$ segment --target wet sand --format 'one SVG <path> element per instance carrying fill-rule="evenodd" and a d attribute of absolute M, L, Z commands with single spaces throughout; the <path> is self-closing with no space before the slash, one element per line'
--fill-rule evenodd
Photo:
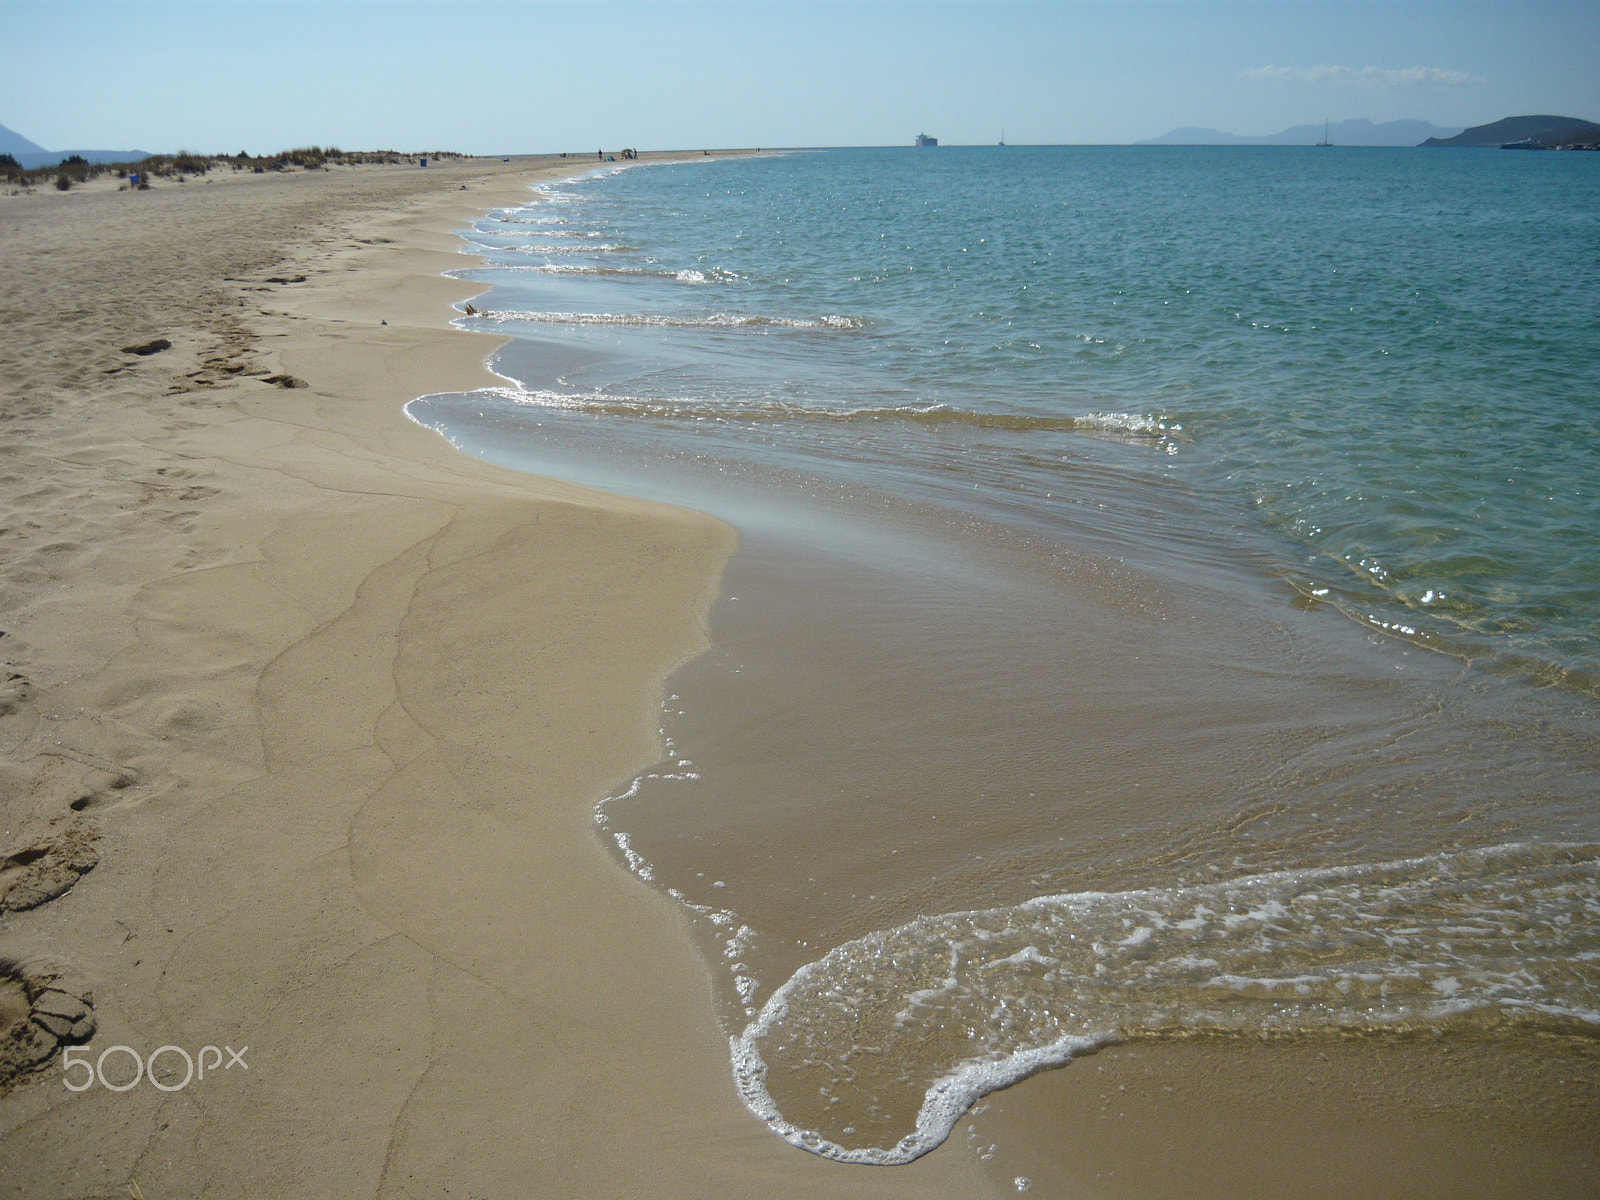
<path fill-rule="evenodd" d="M 65 1089 L 59 1049 L 0 1099 L 0 1194 L 23 1196 L 989 1195 L 975 1160 L 945 1155 L 903 1172 L 846 1171 L 782 1145 L 744 1110 L 731 1083 L 706 973 L 672 907 L 620 871 L 591 833 L 590 806 L 606 787 L 656 756 L 659 681 L 704 644 L 703 617 L 736 536 L 712 518 L 483 466 L 402 417 L 399 406 L 417 393 L 495 383 L 481 365 L 496 342 L 448 329 L 449 305 L 479 290 L 438 274 L 464 264 L 451 231 L 479 210 L 518 199 L 535 172 L 571 169 L 557 160 L 376 167 L 0 200 L 5 325 L 0 463 L 4 794 L 0 1004 L 12 1062 L 35 1055 L 49 1008 L 83 1010 L 62 1032 L 96 1059 L 109 1047 L 243 1050 L 244 1061 L 183 1084 L 182 1057 L 163 1052 L 158 1087 Z M 131 1079 L 131 1058 L 119 1051 L 101 1064 L 110 1083 Z"/>
<path fill-rule="evenodd" d="M 1600 1168 L 1600 1046 L 1593 1038 L 1542 1037 L 1511 1046 L 1500 1040 L 1376 1037 L 1274 1042 L 1204 1039 L 1128 1044 L 1107 1049 L 986 1098 L 951 1137 L 979 1156 L 999 1188 L 1027 1179 L 1029 1197 L 1164 1200 L 1170 1197 L 1300 1198 L 1373 1197 L 1593 1197 Z"/>
<path fill-rule="evenodd" d="M 1065 891 L 1132 888 L 1319 863 L 1424 855 L 1524 836 L 1523 820 L 1581 815 L 1593 793 L 1594 743 L 1582 701 L 1477 674 L 1453 659 L 1372 636 L 1271 578 L 1241 594 L 1210 587 L 1239 580 L 1219 570 L 1179 592 L 1125 563 L 996 543 L 991 531 L 891 513 L 878 498 L 777 481 L 714 456 L 695 471 L 666 460 L 630 480 L 649 453 L 609 430 L 535 414 L 537 428 L 469 427 L 474 448 L 523 446 L 503 458 L 662 493 L 675 490 L 744 531 L 709 618 L 713 649 L 672 674 L 660 718 L 674 748 L 637 790 L 603 805 L 607 831 L 625 830 L 660 886 L 736 919 L 694 928 L 704 955 L 719 966 L 718 1002 L 727 1028 L 739 1030 L 776 984 L 839 943 L 920 915 Z M 1524 1032 L 1434 1034 L 1425 1026 L 1408 1036 L 1199 1037 L 1115 1045 L 988 1096 L 924 1162 L 957 1157 L 980 1163 L 1000 1191 L 1046 1196 L 1388 1196 L 1591 1195 L 1600 1126 L 1600 1062 L 1593 1037 Z M 893 1105 L 878 1131 L 863 1121 L 856 1089 L 780 1070 L 766 1080 L 785 1117 L 843 1140 L 885 1146 L 907 1131 L 919 1097 Z M 562 444 L 576 435 L 619 445 L 562 463 Z M 747 920 L 757 935 L 738 937 L 742 967 L 729 971 L 729 932 Z M 1103 1076 L 1123 1061 L 1138 1065 L 1108 1089 Z M 734 988 L 739 976 L 760 980 L 752 1000 Z"/>
<path fill-rule="evenodd" d="M 58 1060 L 0 1099 L 0 1195 L 160 1195 L 789 1196 L 994 1196 L 1029 1189 L 1044 1196 L 1593 1195 L 1597 1066 L 1592 1041 L 1314 1040 L 1291 1044 L 1205 1039 L 1115 1046 L 989 1097 L 941 1148 L 905 1168 L 846 1167 L 789 1148 L 744 1110 L 731 1081 L 713 980 L 676 908 L 625 872 L 591 826 L 593 802 L 658 756 L 661 682 L 700 650 L 738 535 L 712 517 L 485 466 L 399 415 L 412 395 L 496 383 L 481 365 L 496 341 L 448 329 L 449 305 L 479 289 L 438 276 L 466 263 L 451 232 L 482 209 L 515 201 L 542 164 L 519 161 L 351 171 L 0 200 L 6 328 L 0 470 L 4 776 L 0 951 L 26 986 L 0 984 L 0 1020 L 59 995 L 93 1007 L 92 1047 L 248 1046 L 248 1063 L 176 1090 L 66 1091 Z M 174 344 L 146 357 L 121 350 L 159 336 Z M 1124 827 L 1107 792 L 1104 841 Z M 854 903 L 840 920 L 875 923 Z"/>
<path fill-rule="evenodd" d="M 1039 577 L 989 548 L 966 559 L 947 540 L 940 559 L 910 565 L 912 537 L 876 547 L 751 533 L 723 575 L 726 596 L 711 612 L 712 651 L 672 674 L 663 723 L 692 777 L 672 767 L 604 810 L 658 879 L 694 904 L 737 914 L 734 921 L 697 930 L 707 958 L 726 963 L 729 930 L 748 921 L 738 957 L 761 986 L 743 998 L 725 969 L 719 998 L 727 1025 L 738 1030 L 792 972 L 844 942 L 935 912 L 1016 904 L 1037 895 L 1159 886 L 1330 860 L 1428 855 L 1474 836 L 1514 838 L 1520 830 L 1493 806 L 1583 804 L 1594 762 L 1580 706 L 1474 678 L 1451 659 L 1371 642 L 1373 655 L 1415 677 L 1404 687 L 1355 670 L 1346 643 L 1368 641 L 1332 611 L 1250 621 L 1250 646 L 1199 618 L 1195 596 L 1164 595 L 1129 571 L 1084 591 L 1050 578 L 1051 603 L 1040 613 Z M 1000 1188 L 1050 1196 L 1592 1196 L 1600 1142 L 1600 1043 L 1589 1033 L 1431 1031 L 1424 1020 L 1412 1034 L 1275 1038 L 1214 1035 L 1115 1044 L 986 1097 L 934 1154 L 978 1159 Z M 846 989 L 804 1009 L 870 1048 L 839 1082 L 842 1041 L 821 1039 L 784 1057 L 793 1030 L 765 1040 L 769 1090 L 785 1119 L 846 1146 L 890 1146 L 911 1129 L 923 1086 L 959 1055 L 960 1032 L 883 1041 L 872 1003 L 856 1009 Z M 1543 743 L 1518 751 L 1506 696 L 1547 702 Z M 903 1003 L 892 966 L 908 942 L 861 952 L 890 1014 Z M 1402 812 L 1374 799 L 1415 793 L 1431 798 Z M 1062 644 L 1039 640 L 1039 629 L 1072 629 Z M 1479 776 L 1473 757 L 1502 768 Z"/>

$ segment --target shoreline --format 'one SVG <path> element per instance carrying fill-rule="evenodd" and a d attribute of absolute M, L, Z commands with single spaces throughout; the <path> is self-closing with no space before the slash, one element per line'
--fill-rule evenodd
<path fill-rule="evenodd" d="M 483 289 L 439 275 L 462 262 L 454 229 L 472 214 L 523 196 L 534 166 L 569 175 L 579 161 L 382 168 L 98 195 L 18 198 L 0 209 L 17 337 L 4 497 L 13 551 L 3 577 L 12 695 L 0 734 L 5 760 L 8 893 L 21 872 L 68 884 L 53 900 L 3 915 L 0 955 L 73 984 L 94 1006 L 93 1050 L 248 1045 L 248 1070 L 172 1089 L 66 1091 L 53 1065 L 0 1100 L 0 1189 L 13 1195 L 160 1194 L 410 1195 L 465 1188 L 474 1195 L 693 1195 L 724 1186 L 773 1195 L 992 1195 L 973 1162 L 947 1154 L 895 1173 L 847 1171 L 781 1144 L 738 1101 L 709 998 L 709 977 L 671 903 L 629 878 L 592 834 L 589 804 L 653 754 L 661 680 L 704 643 L 704 617 L 735 535 L 714 518 L 483 465 L 397 411 L 415 395 L 498 383 L 483 365 L 495 339 L 450 328 L 451 304 Z M 121 350 L 158 337 L 173 344 L 146 356 Z"/>
<path fill-rule="evenodd" d="M 50 844 L 36 864 L 68 872 L 87 843 L 99 862 L 53 901 L 0 916 L 0 950 L 93 995 L 94 1049 L 248 1045 L 248 1066 L 176 1089 L 67 1092 L 55 1066 L 0 1100 L 0 1196 L 307 1194 L 311 1195 L 698 1196 L 733 1187 L 761 1196 L 1003 1196 L 1025 1177 L 1036 1195 L 1262 1194 L 1361 1175 L 1383 1195 L 1449 1177 L 1484 1194 L 1581 1194 L 1593 1167 L 1594 1042 L 1367 1039 L 1282 1045 L 1213 1038 L 1118 1044 L 985 1097 L 942 1147 L 904 1167 L 868 1169 L 829 1162 L 781 1142 L 740 1101 L 715 1013 L 713 974 L 675 904 L 628 874 L 592 827 L 593 801 L 657 754 L 662 684 L 703 647 L 737 534 L 714 516 L 498 467 L 461 452 L 403 410 L 417 395 L 504 383 L 485 364 L 501 337 L 454 328 L 452 304 L 483 289 L 440 273 L 472 261 L 453 232 L 479 211 L 524 197 L 534 164 L 468 161 L 430 176 L 375 168 L 155 192 L 25 200 L 54 222 L 0 204 L 17 330 L 0 474 L 7 673 L 19 675 L 0 717 L 5 793 L 0 896 L 17 883 L 16 853 Z M 109 245 L 73 249 L 89 215 Z M 120 349 L 160 335 L 173 347 L 143 357 Z M 202 265 L 171 266 L 200 237 Z"/>
<path fill-rule="evenodd" d="M 823 536 L 786 508 L 786 517 L 808 533 L 788 545 L 759 519 L 747 524 L 751 501 L 731 482 L 696 488 L 692 471 L 682 472 L 683 488 L 663 487 L 654 471 L 634 486 L 643 494 L 699 497 L 688 502 L 731 520 L 748 534 L 724 577 L 724 592 L 739 605 L 720 604 L 712 620 L 716 652 L 688 664 L 668 681 L 674 703 L 664 706 L 663 719 L 678 757 L 698 772 L 694 795 L 674 804 L 675 784 L 632 786 L 615 801 L 631 803 L 633 811 L 606 810 L 630 838 L 621 850 L 643 875 L 723 919 L 697 939 L 712 965 L 735 959 L 723 981 L 725 1015 L 737 1029 L 739 1005 L 750 1002 L 744 985 L 763 979 L 770 990 L 823 949 L 922 914 L 1012 904 L 1030 897 L 1100 888 L 1116 892 L 1143 886 L 1147 876 L 1117 860 L 1089 879 L 1071 868 L 1072 854 L 1063 854 L 1070 876 L 1055 885 L 1030 887 L 1024 894 L 943 903 L 908 883 L 913 894 L 886 915 L 882 892 L 902 882 L 886 862 L 874 862 L 865 841 L 882 850 L 932 840 L 925 826 L 897 827 L 881 812 L 872 813 L 870 838 L 859 837 L 863 822 L 856 813 L 828 827 L 820 804 L 800 805 L 784 795 L 786 787 L 809 795 L 895 797 L 909 790 L 900 780 L 871 774 L 881 737 L 850 741 L 864 730 L 908 730 L 937 710 L 934 693 L 960 694 L 959 679 L 935 687 L 923 678 L 932 668 L 901 672 L 896 662 L 933 663 L 932 647 L 962 646 L 956 657 L 969 656 L 962 639 L 974 624 L 1022 618 L 993 594 L 1001 571 L 979 570 L 975 594 L 953 601 L 949 579 L 913 588 L 905 578 L 886 578 L 875 588 L 864 583 L 859 560 L 847 568 L 820 550 L 811 558 L 797 546 L 803 541 L 839 553 L 836 529 Z M 1592 1042 L 1513 1036 L 1476 1045 L 1459 1031 L 1436 1041 L 1428 1034 L 1413 1040 L 1376 1031 L 1366 1040 L 1312 1037 L 1287 1047 L 1221 1037 L 1153 1042 L 1109 1049 L 1060 1071 L 1049 1071 L 982 1100 L 944 1150 L 944 1155 L 977 1155 L 997 1175 L 996 1186 L 1010 1192 L 1012 1168 L 1044 1195 L 1074 1195 L 1102 1187 L 1101 1174 L 1143 1175 L 1127 1195 L 1181 1193 L 1203 1165 L 1208 1181 L 1204 1194 L 1286 1195 L 1307 1177 L 1342 1177 L 1381 1161 L 1394 1179 L 1454 1178 L 1494 1194 L 1516 1194 L 1515 1188 L 1537 1178 L 1540 1194 L 1581 1194 L 1581 1182 L 1593 1161 L 1585 1139 L 1593 1133 L 1581 1097 L 1596 1081 Z M 1287 618 L 1302 639 L 1292 661 L 1301 670 L 1285 672 L 1281 656 L 1252 658 L 1232 635 L 1236 597 L 1218 589 L 1228 621 L 1206 632 L 1176 596 L 1164 600 L 1159 620 L 1183 621 L 1177 641 L 1192 647 L 1211 647 L 1218 662 L 1245 667 L 1244 695 L 1226 691 L 1227 679 L 1205 671 L 1206 654 L 1197 665 L 1172 653 L 1180 647 L 1156 628 L 1118 631 L 1153 595 L 1148 587 L 1103 597 L 1111 628 L 1095 624 L 1080 607 L 1025 624 L 1003 640 L 1022 646 L 1040 628 L 1071 628 L 1107 662 L 1081 655 L 1046 676 L 1076 682 L 1093 697 L 1102 690 L 1091 683 L 1134 674 L 1142 653 L 1156 663 L 1144 687 L 1119 693 L 1120 702 L 1087 705 L 1075 727 L 1079 741 L 1092 740 L 1092 720 L 1114 714 L 1106 746 L 1121 757 L 1130 729 L 1154 731 L 1155 742 L 1134 757 L 1152 763 L 1149 777 L 1133 775 L 1125 764 L 1101 760 L 1080 772 L 1086 789 L 1121 780 L 1124 796 L 1106 796 L 1120 805 L 1100 827 L 1077 821 L 1078 836 L 1119 836 L 1149 814 L 1150 802 L 1126 804 L 1128 788 L 1167 796 L 1162 816 L 1151 825 L 1176 840 L 1197 826 L 1215 842 L 1232 838 L 1235 826 L 1272 812 L 1239 808 L 1233 797 L 1253 783 L 1231 746 L 1226 752 L 1233 775 L 1224 775 L 1214 759 L 1249 715 L 1259 712 L 1262 726 L 1297 734 L 1286 713 L 1301 712 L 1313 735 L 1324 720 L 1341 719 L 1358 731 L 1362 720 L 1403 727 L 1414 743 L 1449 737 L 1453 725 L 1438 723 L 1434 735 L 1424 720 L 1429 709 L 1408 710 L 1398 695 L 1453 694 L 1462 682 L 1447 662 L 1398 648 L 1368 653 L 1368 643 L 1336 612 Z M 504 411 L 475 414 L 484 421 L 473 424 L 470 398 L 455 409 L 466 420 L 449 421 L 450 406 L 440 404 L 446 431 L 487 459 L 568 476 L 562 465 L 574 444 L 584 444 L 588 420 L 560 421 L 538 408 L 525 420 Z M 1164 1095 L 1209 1096 L 1198 1110 L 1183 1102 L 1144 1107 L 1139 1136 L 1109 1137 L 1085 1133 L 1107 1117 L 1085 1094 L 1096 1086 L 1095 1077 L 1123 1055 L 1157 1062 Z M 650 458 L 651 437 L 630 437 L 625 425 L 607 425 L 590 440 L 608 444 L 587 459 L 577 455 L 572 476 L 627 491 L 629 467 Z M 794 1119 L 793 1133 L 862 1125 L 858 1108 L 838 1115 L 819 1104 L 815 1077 L 791 1085 L 783 1112 Z M 919 859 L 911 875 L 946 878 L 968 846 L 942 822 L 961 819 L 960 796 L 941 794 L 920 813 L 934 812 L 952 846 L 944 860 Z M 535 332 L 518 347 L 524 368 L 506 367 L 530 389 L 549 386 L 539 372 L 553 353 L 561 363 L 561 339 Z M 993 733 L 963 716 L 950 725 L 947 743 L 958 746 L 968 736 L 986 747 L 1028 726 L 1008 717 Z M 960 778 L 960 764 L 938 759 L 938 747 L 896 740 L 895 762 L 941 762 L 930 776 Z M 906 628 L 932 624 L 930 595 L 944 597 L 959 610 L 951 628 L 924 634 L 921 644 L 903 644 Z M 1225 696 L 1231 722 L 1219 730 L 1178 709 L 1192 710 L 1195 695 Z M 1395 831 L 1405 846 L 1388 857 L 1428 853 L 1457 830 Z M 1279 628 L 1275 607 L 1293 603 L 1288 587 L 1263 584 L 1257 600 L 1265 620 L 1251 628 Z M 871 713 L 850 711 L 847 696 L 867 690 L 879 652 L 889 661 Z M 852 1044 L 884 1048 L 870 1028 L 851 1044 L 848 1022 L 839 1023 L 844 1039 L 807 1056 L 841 1062 Z M 1152 720 L 1129 719 L 1141 697 L 1169 694 L 1177 707 L 1155 713 Z M 985 678 L 1019 681 L 1025 677 L 1015 663 L 1007 670 L 991 653 Z M 812 760 L 816 746 L 826 745 L 838 770 L 813 769 Z M 1387 673 L 1402 669 L 1418 677 L 1404 693 L 1396 691 Z M 1211 1113 L 1237 1114 L 1239 1128 L 1206 1128 Z M 1353 1114 L 1375 1105 L 1389 1108 L 1376 1127 Z M 1291 1168 L 1276 1141 L 1315 1148 L 1297 1153 Z M 1170 1148 L 1158 1171 L 1150 1166 L 1150 1144 Z M 756 931 L 756 938 L 725 939 L 743 921 Z M 766 816 L 746 815 L 752 794 L 762 797 Z M 647 779 L 674 780 L 671 759 Z M 1217 809 L 1214 830 L 1207 830 L 1198 818 L 1208 809 Z M 920 1095 L 894 1102 L 901 1113 L 914 1111 Z M 1307 782 L 1337 788 L 1338 781 L 1307 772 Z M 1269 679 L 1282 679 L 1285 689 L 1269 695 L 1262 685 Z M 910 615 L 903 611 L 908 594 L 925 597 Z M 746 868 L 765 859 L 776 861 L 753 876 Z M 740 692 L 732 681 L 740 673 L 754 682 Z M 971 868 L 972 886 L 983 888 L 982 868 Z M 892 1146 L 888 1140 L 852 1141 L 850 1145 Z M 651 240 L 624 234 L 616 240 L 649 245 Z M 1315 680 L 1322 690 L 1309 706 L 1305 700 Z M 903 713 L 887 702 L 892 694 L 906 702 Z M 974 618 L 987 604 L 1006 610 Z M 772 940 L 765 952 L 752 946 L 758 937 Z M 1019 739 L 1029 746 L 1046 744 L 1042 736 Z M 966 780 L 969 789 L 982 791 L 983 778 Z M 537 298 L 509 308 L 541 308 Z M 863 999 L 854 1012 L 869 1012 L 875 1005 Z M 1498 1142 L 1497 1153 L 1486 1158 L 1481 1149 Z M 1385 1080 L 1385 1062 L 1395 1063 L 1394 1077 Z M 805 665 L 791 675 L 782 671 L 791 662 Z M 1173 781 L 1202 783 L 1183 792 Z M 519 428 L 529 435 L 524 448 L 514 434 Z M 588 311 L 580 302 L 550 305 Z M 866 979 L 884 983 L 876 965 Z M 737 478 L 738 455 L 726 456 Z M 660 463 L 672 478 L 670 453 Z M 776 817 L 801 810 L 807 819 Z M 1274 761 L 1263 761 L 1258 770 L 1273 772 Z M 857 1067 L 852 1087 L 870 1068 Z M 1012 790 L 1033 786 L 1010 778 Z M 859 1088 L 862 1095 L 879 1090 L 870 1083 Z M 509 348 L 501 363 L 519 361 Z M 786 841 L 786 823 L 800 834 Z M 1237 875 L 1251 876 L 1234 859 Z M 868 617 L 879 624 L 862 633 Z M 1068 701 L 1052 694 L 1056 708 Z"/>

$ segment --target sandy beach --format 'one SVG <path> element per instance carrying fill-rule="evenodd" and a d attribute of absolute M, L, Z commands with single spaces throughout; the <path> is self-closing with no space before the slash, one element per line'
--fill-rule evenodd
<path fill-rule="evenodd" d="M 0 482 L 3 822 L 0 826 L 0 1008 L 10 1080 L 0 1104 L 0 1194 L 15 1196 L 860 1196 L 993 1194 L 974 1156 L 937 1155 L 896 1172 L 842 1168 L 788 1148 L 752 1118 L 735 1094 L 702 965 L 673 909 L 617 866 L 592 834 L 589 808 L 599 793 L 656 755 L 654 710 L 663 676 L 704 644 L 703 617 L 737 537 L 713 518 L 500 470 L 462 455 L 400 413 L 414 395 L 495 384 L 483 363 L 497 341 L 448 328 L 452 304 L 482 289 L 439 274 L 465 264 L 452 230 L 476 213 L 520 199 L 531 179 L 583 165 L 552 158 L 203 179 L 135 193 L 99 188 L 0 199 L 5 318 Z M 159 1065 L 128 1090 L 68 1089 L 52 1027 L 117 1085 L 133 1078 L 132 1052 Z M 207 1071 L 186 1081 L 186 1053 Z"/>
<path fill-rule="evenodd" d="M 503 383 L 483 365 L 501 339 L 451 328 L 452 307 L 483 289 L 441 274 L 471 264 L 454 230 L 584 161 L 517 159 L 231 176 L 119 193 L 113 185 L 1 198 L 0 523 L 0 1196 L 965 1197 L 1048 1196 L 1593 1195 L 1600 1059 L 1591 1037 L 1180 1039 L 1118 1045 L 985 1098 L 941 1148 L 904 1167 L 842 1166 L 789 1147 L 746 1110 L 735 1088 L 710 973 L 677 906 L 627 873 L 593 831 L 594 801 L 658 758 L 662 683 L 701 650 L 740 535 L 718 518 L 485 465 L 402 415 L 412 397 Z M 134 1084 L 132 1053 L 154 1068 Z"/>

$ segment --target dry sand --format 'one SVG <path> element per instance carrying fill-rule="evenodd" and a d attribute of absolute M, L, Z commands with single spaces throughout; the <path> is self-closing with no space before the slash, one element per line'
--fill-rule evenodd
<path fill-rule="evenodd" d="M 482 364 L 496 341 L 448 329 L 449 305 L 481 289 L 439 276 L 465 264 L 451 231 L 480 210 L 519 199 L 533 175 L 586 164 L 518 159 L 224 178 L 131 192 L 93 189 L 0 198 L 0 628 L 0 958 L 0 1059 L 52 1055 L 0 1098 L 0 1196 L 603 1197 L 994 1195 L 974 1155 L 940 1152 L 900 1171 L 840 1167 L 786 1147 L 744 1110 L 733 1089 L 702 966 L 671 906 L 621 871 L 590 832 L 590 803 L 655 754 L 654 708 L 664 674 L 703 644 L 703 614 L 736 538 L 712 518 L 486 467 L 404 419 L 399 406 L 416 394 L 495 383 Z M 43 1018 L 96 1059 L 107 1047 L 246 1047 L 244 1062 L 188 1082 L 177 1051 L 158 1058 L 164 1086 L 68 1091 Z M 131 1059 L 116 1051 L 103 1064 L 113 1083 L 131 1076 Z M 172 346 L 143 356 L 123 349 L 158 337 Z"/>

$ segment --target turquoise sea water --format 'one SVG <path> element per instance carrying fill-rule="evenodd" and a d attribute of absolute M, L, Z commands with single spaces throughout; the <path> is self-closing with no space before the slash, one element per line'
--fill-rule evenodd
<path fill-rule="evenodd" d="M 634 870 L 683 901 L 728 971 L 726 1009 L 736 1074 L 753 1109 L 795 1144 L 854 1161 L 900 1162 L 936 1144 L 972 1097 L 1108 1038 L 1217 1030 L 1281 1034 L 1419 1027 L 1590 1028 L 1600 1017 L 1600 756 L 1594 735 L 1600 658 L 1600 155 L 1349 149 L 1107 147 L 844 150 L 593 172 L 476 223 L 467 238 L 488 263 L 464 273 L 493 285 L 464 324 L 515 338 L 496 359 L 505 389 L 416 400 L 408 411 L 473 453 L 722 511 L 747 534 L 704 662 L 685 669 L 662 715 L 669 757 L 608 799 L 598 817 Z M 970 567 L 973 543 L 1067 572 L 1073 585 L 998 585 L 1007 570 Z M 890 562 L 925 536 L 966 565 L 952 574 Z M 825 532 L 832 513 L 848 512 L 854 534 Z"/>
<path fill-rule="evenodd" d="M 509 334 L 606 330 L 599 341 L 647 359 L 577 371 L 545 402 L 684 423 L 768 424 L 767 435 L 841 458 L 878 454 L 894 469 L 941 473 L 951 452 L 938 427 L 953 422 L 984 431 L 986 462 L 961 444 L 963 478 L 1047 517 L 1058 481 L 1050 450 L 1076 429 L 1147 443 L 1146 471 L 1158 471 L 1205 495 L 1211 521 L 1257 524 L 1256 543 L 1307 589 L 1369 622 L 1592 693 L 1600 684 L 1600 174 L 1587 156 L 1191 148 L 971 148 L 918 156 L 905 150 L 843 151 L 617 173 L 578 185 L 558 225 L 485 222 L 481 238 L 511 270 L 494 277 L 496 321 Z"/>

